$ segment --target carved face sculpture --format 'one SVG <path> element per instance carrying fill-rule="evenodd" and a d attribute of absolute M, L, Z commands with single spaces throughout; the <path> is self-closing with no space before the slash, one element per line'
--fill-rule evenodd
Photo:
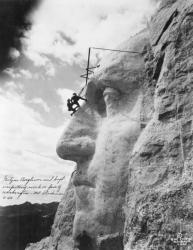
<path fill-rule="evenodd" d="M 144 76 L 144 62 L 142 54 L 132 53 L 121 53 L 113 52 L 108 56 L 107 61 L 101 62 L 101 67 L 93 79 L 89 82 L 86 95 L 87 101 L 78 111 L 73 117 L 68 127 L 64 132 L 59 141 L 57 147 L 57 152 L 60 157 L 66 160 L 76 161 L 77 165 L 77 169 L 73 176 L 73 182 L 76 194 L 76 211 L 73 229 L 73 236 L 81 250 L 81 243 L 80 236 L 83 232 L 94 240 L 100 235 L 112 234 L 118 232 L 122 233 L 124 226 L 124 213 L 123 208 L 127 186 L 129 170 L 129 163 L 135 143 L 138 138 L 141 131 L 140 117 L 143 97 L 142 88 Z M 147 33 L 142 31 L 119 49 L 141 52 L 147 42 Z"/>

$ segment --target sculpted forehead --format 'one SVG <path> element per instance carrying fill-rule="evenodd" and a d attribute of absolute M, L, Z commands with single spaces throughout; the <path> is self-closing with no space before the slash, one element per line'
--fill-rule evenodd
<path fill-rule="evenodd" d="M 148 43 L 149 39 L 149 35 L 147 31 L 143 31 L 141 32 L 122 44 L 118 48 L 119 50 L 139 52 L 139 54 L 135 53 L 126 53 L 112 52 L 107 54 L 103 59 L 100 64 L 100 68 L 95 72 L 94 78 L 92 82 L 95 82 L 97 88 L 101 88 L 108 87 L 115 88 L 121 91 L 125 92 L 129 91 L 139 85 L 142 80 L 143 82 L 144 74 L 144 67 L 145 67 L 143 58 L 142 53 L 144 48 Z"/>

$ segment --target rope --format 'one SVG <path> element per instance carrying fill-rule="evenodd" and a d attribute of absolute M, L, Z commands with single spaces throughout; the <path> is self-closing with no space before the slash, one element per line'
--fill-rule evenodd
<path fill-rule="evenodd" d="M 141 52 L 133 51 L 120 50 L 112 49 L 103 48 L 95 47 L 91 47 L 92 49 L 101 50 L 112 51 L 119 52 L 130 53 L 137 54 L 141 54 Z"/>
<path fill-rule="evenodd" d="M 81 95 L 84 90 L 86 86 L 85 86 L 79 91 L 78 96 L 82 96 Z"/>

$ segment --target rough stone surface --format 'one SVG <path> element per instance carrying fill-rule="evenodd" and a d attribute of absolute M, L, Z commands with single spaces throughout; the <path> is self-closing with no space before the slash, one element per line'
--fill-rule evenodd
<path fill-rule="evenodd" d="M 49 250 L 63 249 L 73 249 L 72 244 L 69 248 L 65 246 L 67 239 L 71 242 L 72 236 L 76 247 L 82 250 L 86 244 L 81 235 L 86 234 L 88 241 L 92 241 L 92 247 L 83 250 L 98 250 L 99 246 L 109 250 L 114 239 L 110 239 L 110 235 L 123 234 L 124 238 L 123 242 L 125 250 L 132 250 L 181 249 L 183 244 L 183 249 L 193 249 L 193 206 L 192 178 L 193 168 L 192 161 L 193 153 L 192 149 L 193 81 L 193 2 L 189 0 L 164 0 L 150 23 L 150 31 L 144 30 L 121 45 L 121 49 L 141 52 L 138 54 L 121 54 L 111 53 L 101 63 L 101 67 L 88 85 L 87 94 L 88 102 L 83 105 L 72 119 L 68 129 L 64 131 L 58 143 L 57 152 L 61 158 L 76 161 L 77 169 L 72 179 L 74 187 L 70 186 L 65 197 L 61 203 L 60 210 L 64 216 L 57 214 L 49 242 Z M 102 234 L 105 239 L 97 247 L 97 238 Z M 67 214 L 71 213 L 69 221 Z"/>
<path fill-rule="evenodd" d="M 73 244 L 72 239 L 72 228 L 75 212 L 75 198 L 74 189 L 71 180 L 66 190 L 65 194 L 60 203 L 55 217 L 54 223 L 52 227 L 49 243 L 49 249 L 54 250 L 68 250 L 72 249 Z"/>
<path fill-rule="evenodd" d="M 72 233 L 73 222 L 75 213 L 75 199 L 74 188 L 73 188 L 71 180 L 70 180 L 69 184 L 61 201 L 58 207 L 54 222 L 52 228 L 50 236 L 37 243 L 33 244 L 31 244 L 25 249 L 28 250 L 70 250 L 73 248 Z"/>
<path fill-rule="evenodd" d="M 183 249 L 193 249 L 192 241 L 193 223 L 192 213 L 193 209 L 192 190 L 192 117 L 193 111 L 192 107 L 193 96 L 192 92 L 193 74 L 192 61 L 193 49 L 193 1 L 169 1 L 165 2 L 152 20 L 151 33 L 151 40 L 154 57 L 155 65 L 158 64 L 160 74 L 156 74 L 156 87 L 154 101 L 154 105 L 155 109 L 153 117 L 141 134 L 135 146 L 130 162 L 130 174 L 125 209 L 126 217 L 124 238 L 125 250 L 136 250 L 141 249 L 145 250 L 164 249 L 180 249 L 180 242 L 176 243 L 174 239 L 181 230 L 182 234 L 178 240 L 186 239 Z"/>
<path fill-rule="evenodd" d="M 42 239 L 40 242 L 36 243 L 32 243 L 28 244 L 28 246 L 24 249 L 29 250 L 48 250 L 49 238 L 49 237 Z"/>

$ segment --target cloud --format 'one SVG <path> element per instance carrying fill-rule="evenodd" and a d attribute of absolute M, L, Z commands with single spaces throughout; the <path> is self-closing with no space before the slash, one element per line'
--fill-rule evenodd
<path fill-rule="evenodd" d="M 21 69 L 20 72 L 21 76 L 22 76 L 26 79 L 32 79 L 33 78 L 31 72 L 29 70 Z"/>
<path fill-rule="evenodd" d="M 24 36 L 26 30 L 30 28 L 31 24 L 29 17 L 29 15 L 32 11 L 38 4 L 41 0 L 30 0 L 26 1 L 14 0 L 0 0 L 0 38 L 1 36 L 0 43 L 0 72 L 4 69 L 14 61 L 19 58 L 21 53 L 22 47 L 22 39 Z"/>
<path fill-rule="evenodd" d="M 73 93 L 73 91 L 68 89 L 62 88 L 58 88 L 56 91 L 57 95 L 60 97 L 61 105 L 62 106 L 60 106 L 63 111 L 67 113 L 68 112 L 67 105 L 67 99 L 71 98 Z"/>
<path fill-rule="evenodd" d="M 10 92 L 12 94 L 16 92 L 21 92 L 19 93 L 23 92 L 23 85 L 20 83 L 17 84 L 13 81 L 9 81 L 5 82 L 4 86 L 5 90 Z M 3 90 L 0 90 L 0 92 L 3 92 Z M 8 96 L 8 93 L 7 94 Z"/>
<path fill-rule="evenodd" d="M 51 111 L 50 110 L 50 109 L 45 101 L 44 101 L 40 98 L 34 98 L 29 102 L 33 104 L 38 104 L 39 105 L 47 112 Z"/>
<path fill-rule="evenodd" d="M 9 56 L 11 60 L 15 60 L 20 57 L 20 53 L 19 50 L 18 50 L 15 48 L 10 48 L 8 56 Z"/>
<path fill-rule="evenodd" d="M 17 79 L 21 78 L 28 79 L 28 80 L 33 78 L 33 77 L 30 71 L 25 69 L 21 69 L 19 70 L 16 68 L 17 69 L 13 68 L 7 68 L 2 72 L 9 76 L 13 79 Z"/>
<path fill-rule="evenodd" d="M 35 66 L 45 66 L 48 62 L 49 64 L 49 59 L 44 55 L 41 54 L 41 52 L 37 52 L 36 50 L 32 50 L 28 48 L 27 52 L 26 53 L 26 54 L 31 61 L 33 61 Z"/>
<path fill-rule="evenodd" d="M 50 62 L 49 61 L 46 65 L 45 69 L 46 71 L 46 75 L 50 77 L 54 77 L 56 72 L 54 65 Z"/>
<path fill-rule="evenodd" d="M 12 68 L 8 68 L 6 69 L 2 72 L 14 79 L 20 78 L 21 76 L 21 74 L 17 72 Z"/>
<path fill-rule="evenodd" d="M 81 0 L 78 1 L 74 0 L 45 0 L 40 7 L 35 13 L 33 17 L 33 27 L 27 34 L 28 39 L 26 39 L 26 49 L 25 53 L 33 59 L 38 56 L 44 58 L 45 54 L 50 54 L 61 60 L 65 63 L 82 63 L 86 58 L 88 47 L 94 46 L 111 48 L 116 46 L 124 40 L 129 38 L 132 35 L 142 29 L 145 25 L 143 21 L 145 15 L 148 20 L 157 6 L 156 1 L 150 0 L 110 0 L 97 0 L 99 1 Z M 96 57 L 93 53 L 91 57 Z"/>
<path fill-rule="evenodd" d="M 57 33 L 61 36 L 61 39 L 65 40 L 67 44 L 72 46 L 73 44 L 74 46 L 76 42 L 73 40 L 72 39 L 72 38 L 68 36 L 64 33 L 60 31 L 60 32 Z M 56 41 L 57 43 L 57 40 Z"/>
<path fill-rule="evenodd" d="M 0 128 L 0 163 L 1 175 L 9 174 L 19 176 L 29 176 L 33 175 L 40 176 L 66 175 L 66 177 L 70 175 L 74 165 L 72 162 L 64 161 L 58 158 L 55 150 L 56 144 L 65 126 L 67 126 L 67 122 L 61 127 L 54 128 L 43 125 L 42 119 L 39 113 L 31 108 L 24 105 L 24 96 L 18 93 L 16 86 L 12 81 L 8 85 L 7 89 L 1 90 L 0 95 L 0 115 L 1 119 Z M 34 102 L 44 105 L 38 98 Z M 67 177 L 65 182 L 69 179 Z"/>

